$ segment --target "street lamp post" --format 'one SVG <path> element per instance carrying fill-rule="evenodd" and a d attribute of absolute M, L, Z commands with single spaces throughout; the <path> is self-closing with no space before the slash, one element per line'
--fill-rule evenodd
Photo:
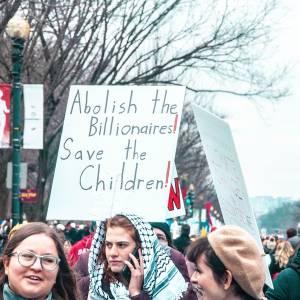
<path fill-rule="evenodd" d="M 20 219 L 20 171 L 21 149 L 21 103 L 22 87 L 20 82 L 23 60 L 23 54 L 24 42 L 29 37 L 30 29 L 28 22 L 19 16 L 15 16 L 7 23 L 6 31 L 11 38 L 12 42 L 12 96 L 13 118 L 12 143 L 12 216 L 13 226 L 19 223 Z"/>

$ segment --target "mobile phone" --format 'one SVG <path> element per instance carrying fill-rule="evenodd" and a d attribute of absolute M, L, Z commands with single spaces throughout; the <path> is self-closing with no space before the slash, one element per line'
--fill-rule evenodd
<path fill-rule="evenodd" d="M 131 276 L 131 272 L 128 266 L 125 263 L 125 266 L 123 268 L 122 273 L 125 280 L 129 283 Z M 138 249 L 136 246 L 132 253 L 132 255 L 134 255 L 139 261 L 139 256 Z M 129 258 L 129 262 L 134 265 L 134 264 L 131 258 Z"/>

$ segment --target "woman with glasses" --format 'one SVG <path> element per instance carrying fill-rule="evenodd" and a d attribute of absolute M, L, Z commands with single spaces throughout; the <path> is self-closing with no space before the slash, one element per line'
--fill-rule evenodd
<path fill-rule="evenodd" d="M 25 299 L 44 300 L 75 300 L 79 299 L 76 287 L 74 275 L 70 269 L 64 254 L 63 247 L 55 231 L 43 223 L 35 222 L 24 225 L 19 229 L 15 233 L 7 243 L 0 261 L 0 300 L 21 300 Z"/>

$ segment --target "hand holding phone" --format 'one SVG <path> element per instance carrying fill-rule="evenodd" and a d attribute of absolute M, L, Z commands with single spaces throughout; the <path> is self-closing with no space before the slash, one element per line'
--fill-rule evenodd
<path fill-rule="evenodd" d="M 130 256 L 130 260 L 125 262 L 126 265 L 122 273 L 128 284 L 128 289 L 130 297 L 131 296 L 135 296 L 141 293 L 144 277 L 144 267 L 141 249 L 135 248 L 133 252 L 128 256 Z M 128 273 L 126 270 L 128 267 Z"/>
<path fill-rule="evenodd" d="M 122 271 L 122 274 L 124 278 L 127 282 L 128 283 L 129 283 L 131 276 L 131 272 L 129 266 L 125 264 Z M 138 262 L 139 260 L 139 256 L 138 249 L 139 248 L 135 247 L 132 253 L 133 256 L 137 258 Z M 134 263 L 133 260 L 129 257 L 129 261 L 134 267 Z"/>

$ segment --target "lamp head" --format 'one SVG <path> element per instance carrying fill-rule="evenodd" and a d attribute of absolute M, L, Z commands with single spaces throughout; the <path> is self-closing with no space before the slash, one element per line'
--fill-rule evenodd
<path fill-rule="evenodd" d="M 23 18 L 20 16 L 14 16 L 14 17 L 10 19 L 7 25 L 6 30 L 7 33 L 10 37 L 15 38 L 27 39 L 29 35 L 30 31 L 30 27 L 28 21 Z"/>

